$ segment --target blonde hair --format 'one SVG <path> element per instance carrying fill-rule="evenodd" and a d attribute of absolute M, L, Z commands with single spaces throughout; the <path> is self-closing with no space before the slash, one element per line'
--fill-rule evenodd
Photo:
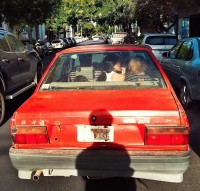
<path fill-rule="evenodd" d="M 146 69 L 145 60 L 143 57 L 139 58 L 141 57 L 136 58 L 138 57 L 134 58 L 133 58 L 129 61 L 128 70 L 129 70 L 131 74 L 136 75 L 140 74 L 144 74 L 144 73 Z"/>

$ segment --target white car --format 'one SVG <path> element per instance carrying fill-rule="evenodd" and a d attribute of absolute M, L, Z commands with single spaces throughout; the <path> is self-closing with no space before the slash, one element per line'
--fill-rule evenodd
<path fill-rule="evenodd" d="M 99 39 L 99 36 L 94 36 L 93 39 L 93 41 L 99 41 L 100 37 Z"/>
<path fill-rule="evenodd" d="M 65 47 L 65 42 L 61 39 L 56 39 L 51 42 L 53 49 L 61 49 Z"/>
<path fill-rule="evenodd" d="M 74 37 L 77 43 L 79 43 L 83 42 L 82 38 L 78 36 L 76 36 Z"/>
<path fill-rule="evenodd" d="M 140 36 L 139 44 L 143 45 L 147 45 L 151 47 L 152 51 L 158 60 L 159 62 L 162 58 L 163 51 L 164 52 L 169 51 L 176 43 L 178 39 L 177 39 L 176 35 L 168 33 L 163 34 L 157 33 L 145 33 Z"/>
<path fill-rule="evenodd" d="M 117 32 L 113 33 L 110 39 L 111 44 L 122 44 L 124 39 L 124 36 L 125 38 L 128 34 L 125 32 Z"/>

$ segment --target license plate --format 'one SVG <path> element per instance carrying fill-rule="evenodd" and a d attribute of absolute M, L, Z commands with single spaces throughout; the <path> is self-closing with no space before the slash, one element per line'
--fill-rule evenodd
<path fill-rule="evenodd" d="M 77 141 L 80 142 L 113 142 L 114 138 L 114 130 L 113 126 L 100 126 L 82 125 L 76 125 L 77 127 Z"/>

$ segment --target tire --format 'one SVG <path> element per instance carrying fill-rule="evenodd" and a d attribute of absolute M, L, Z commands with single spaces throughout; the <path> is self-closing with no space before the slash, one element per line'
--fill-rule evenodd
<path fill-rule="evenodd" d="M 0 92 L 0 126 L 2 124 L 5 116 L 5 98 L 3 93 L 1 89 Z"/>
<path fill-rule="evenodd" d="M 192 100 L 190 94 L 189 89 L 186 83 L 184 83 L 181 85 L 180 94 L 180 101 L 182 105 L 184 108 L 188 108 L 192 106 Z"/>

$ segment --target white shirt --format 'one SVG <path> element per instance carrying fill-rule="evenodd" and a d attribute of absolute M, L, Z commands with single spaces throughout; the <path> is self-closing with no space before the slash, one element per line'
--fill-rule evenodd
<path fill-rule="evenodd" d="M 116 72 L 113 71 L 109 73 L 106 73 L 106 81 L 112 81 L 112 75 Z"/>

